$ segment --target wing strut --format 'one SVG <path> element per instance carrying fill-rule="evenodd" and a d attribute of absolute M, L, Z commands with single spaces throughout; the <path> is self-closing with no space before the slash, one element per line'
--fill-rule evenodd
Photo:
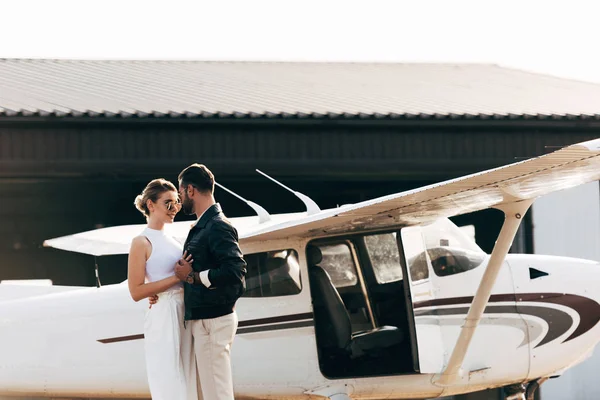
<path fill-rule="evenodd" d="M 489 260 L 486 270 L 470 307 L 463 326 L 446 368 L 440 375 L 434 378 L 434 382 L 441 386 L 451 385 L 461 377 L 461 367 L 473 336 L 490 297 L 492 289 L 519 227 L 523 217 L 535 199 L 528 199 L 522 201 L 504 204 L 496 208 L 505 212 L 505 220 Z"/>

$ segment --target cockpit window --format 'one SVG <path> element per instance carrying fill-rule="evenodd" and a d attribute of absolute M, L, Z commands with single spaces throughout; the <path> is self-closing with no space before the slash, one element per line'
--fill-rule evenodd
<path fill-rule="evenodd" d="M 460 273 L 476 268 L 486 259 L 487 254 L 482 251 L 472 239 L 448 219 L 444 218 L 425 226 L 414 226 L 401 229 L 402 242 L 408 269 L 410 273 L 412 282 L 429 279 L 429 265 L 437 276 L 443 277 Z"/>
<path fill-rule="evenodd" d="M 476 243 L 448 219 L 441 219 L 431 224 L 422 227 L 422 235 L 431 264 L 436 275 L 441 277 L 461 273 L 475 268 L 482 264 L 487 255 L 478 247 Z"/>
<path fill-rule="evenodd" d="M 457 248 L 441 247 L 437 247 L 427 250 L 434 271 L 436 275 L 441 277 L 461 273 L 478 267 L 484 261 L 485 256 L 478 253 L 468 252 L 463 249 Z"/>
<path fill-rule="evenodd" d="M 329 275 L 332 282 L 336 288 L 347 287 L 356 285 L 358 281 L 356 269 L 350 248 L 347 243 L 341 243 L 339 244 L 325 245 L 319 246 L 322 254 L 322 260 L 320 265 Z"/>
<path fill-rule="evenodd" d="M 399 281 L 403 278 L 398 247 L 396 240 L 396 233 L 381 234 L 365 236 L 365 243 L 376 280 L 380 284 L 382 284 Z"/>
<path fill-rule="evenodd" d="M 302 287 L 300 279 L 300 270 L 297 252 L 292 249 L 280 250 L 244 255 L 247 265 L 246 286 L 246 290 L 242 297 L 268 297 L 294 295 L 300 293 Z"/>

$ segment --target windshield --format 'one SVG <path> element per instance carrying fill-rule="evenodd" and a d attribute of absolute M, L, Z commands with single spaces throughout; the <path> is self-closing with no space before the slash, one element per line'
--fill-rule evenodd
<path fill-rule="evenodd" d="M 420 226 L 420 235 L 417 230 L 412 234 L 412 228 L 404 228 L 402 237 L 412 281 L 416 281 L 428 278 L 428 264 L 430 264 L 435 274 L 440 277 L 452 275 L 468 271 L 481 265 L 487 256 L 475 242 L 458 227 L 448 219 L 444 218 L 425 226 Z"/>
<path fill-rule="evenodd" d="M 429 258 L 434 271 L 439 276 L 447 276 L 467 271 L 477 267 L 484 261 L 486 255 L 481 248 L 458 227 L 448 219 L 444 218 L 422 228 L 422 235 Z"/>

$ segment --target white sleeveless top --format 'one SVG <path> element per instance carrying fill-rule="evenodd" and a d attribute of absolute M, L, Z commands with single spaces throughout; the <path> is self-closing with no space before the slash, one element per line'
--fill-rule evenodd
<path fill-rule="evenodd" d="M 150 242 L 152 246 L 151 254 L 146 263 L 146 282 L 154 282 L 174 275 L 174 267 L 176 263 L 182 256 L 182 245 L 170 236 L 166 235 L 164 231 L 149 228 L 145 228 L 141 235 L 146 237 Z M 171 290 L 183 287 L 181 282 L 166 290 Z"/>

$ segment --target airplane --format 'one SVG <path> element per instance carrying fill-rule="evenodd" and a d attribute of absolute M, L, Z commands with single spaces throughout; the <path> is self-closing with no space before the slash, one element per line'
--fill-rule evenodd
<path fill-rule="evenodd" d="M 307 212 L 271 215 L 258 205 L 234 194 L 255 210 L 257 215 L 230 219 L 240 234 L 240 245 L 248 263 L 247 290 L 236 306 L 240 321 L 231 355 L 236 399 L 426 399 L 504 387 L 508 399 L 531 399 L 539 385 L 589 358 L 600 339 L 600 291 L 597 287 L 600 263 L 581 259 L 535 255 L 508 254 L 517 230 L 531 204 L 540 196 L 600 179 L 600 138 L 566 147 L 545 155 L 433 185 L 322 211 L 309 197 L 294 191 L 306 204 Z M 97 287 L 0 285 L 0 396 L 148 398 L 142 330 L 148 302 L 131 300 L 126 282 L 103 286 L 98 279 Z M 130 240 L 143 230 L 144 224 L 103 228 L 47 240 L 44 246 L 97 256 L 128 253 Z M 504 212 L 504 223 L 491 254 L 484 253 L 449 217 L 494 207 Z M 171 223 L 169 233 L 183 242 L 190 227 L 190 221 Z"/>

